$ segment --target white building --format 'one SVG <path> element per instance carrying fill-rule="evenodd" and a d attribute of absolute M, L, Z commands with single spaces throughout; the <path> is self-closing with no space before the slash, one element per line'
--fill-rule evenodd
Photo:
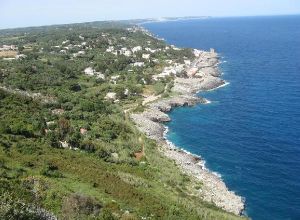
<path fill-rule="evenodd" d="M 87 67 L 84 71 L 85 74 L 91 76 L 96 76 L 96 77 L 101 79 L 105 79 L 105 75 L 100 72 L 96 72 L 92 67 Z"/>
<path fill-rule="evenodd" d="M 145 59 L 150 59 L 150 54 L 142 54 L 142 58 Z"/>
<path fill-rule="evenodd" d="M 142 50 L 142 47 L 141 46 L 137 46 L 133 48 L 132 47 L 132 52 L 135 53 Z"/>
<path fill-rule="evenodd" d="M 106 50 L 106 52 L 113 52 L 114 50 L 114 46 L 109 46 Z"/>
<path fill-rule="evenodd" d="M 187 66 L 191 65 L 191 60 L 184 60 L 185 65 L 187 65 Z"/>
<path fill-rule="evenodd" d="M 127 50 L 123 52 L 123 56 L 124 55 L 128 57 L 130 57 L 132 54 L 133 53 L 129 50 Z"/>
<path fill-rule="evenodd" d="M 149 52 L 154 53 L 158 50 L 155 49 L 147 48 L 144 49 Z"/>
<path fill-rule="evenodd" d="M 62 44 L 62 45 L 67 44 L 71 41 L 69 40 L 65 40 L 67 41 L 63 41 Z"/>
<path fill-rule="evenodd" d="M 144 62 L 136 62 L 132 64 L 134 65 L 133 66 L 137 67 L 141 67 L 145 66 Z"/>
<path fill-rule="evenodd" d="M 116 93 L 114 92 L 108 92 L 105 97 L 105 99 L 110 100 L 116 100 Z"/>
<path fill-rule="evenodd" d="M 195 49 L 194 48 L 193 52 L 196 57 L 200 57 L 203 51 Z"/>

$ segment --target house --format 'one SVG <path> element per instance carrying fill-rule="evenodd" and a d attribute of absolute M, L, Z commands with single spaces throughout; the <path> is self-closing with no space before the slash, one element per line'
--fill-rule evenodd
<path fill-rule="evenodd" d="M 123 49 L 122 47 L 120 51 L 119 52 L 119 53 L 124 55 L 128 57 L 132 55 L 132 52 L 125 47 Z"/>
<path fill-rule="evenodd" d="M 144 49 L 149 52 L 154 53 L 158 50 L 155 49 L 147 48 Z"/>
<path fill-rule="evenodd" d="M 128 57 L 130 57 L 132 54 L 133 53 L 129 50 L 127 50 L 123 52 L 123 56 L 124 55 Z"/>
<path fill-rule="evenodd" d="M 15 58 L 3 58 L 3 60 L 7 61 L 11 61 L 17 59 Z"/>
<path fill-rule="evenodd" d="M 63 41 L 62 44 L 62 45 L 67 44 L 71 41 L 69 40 L 65 40 L 67 41 Z"/>
<path fill-rule="evenodd" d="M 137 67 L 141 67 L 145 66 L 144 62 L 136 62 L 132 64 L 134 65 L 133 66 Z"/>
<path fill-rule="evenodd" d="M 1 51 L 13 50 L 17 50 L 18 48 L 17 49 L 16 45 L 3 45 L 2 48 L 0 48 Z"/>
<path fill-rule="evenodd" d="M 62 115 L 65 111 L 62 109 L 54 109 L 50 112 L 52 112 L 52 114 L 57 115 Z"/>
<path fill-rule="evenodd" d="M 159 63 L 159 61 L 160 60 L 156 59 L 151 60 L 155 63 Z"/>
<path fill-rule="evenodd" d="M 93 76 L 94 74 L 94 69 L 91 67 L 87 67 L 84 71 L 85 74 L 88 75 Z"/>
<path fill-rule="evenodd" d="M 174 75 L 183 73 L 183 72 L 185 68 L 184 69 L 184 64 L 175 63 L 174 65 L 166 67 L 163 69 L 162 73 L 155 75 L 152 76 L 153 79 L 156 80 L 170 76 L 174 76 Z"/>
<path fill-rule="evenodd" d="M 85 54 L 85 51 L 80 51 L 78 52 L 73 54 L 73 58 L 74 57 L 80 56 Z"/>
<path fill-rule="evenodd" d="M 142 50 L 142 47 L 141 46 L 137 46 L 132 48 L 132 52 L 135 53 Z"/>
<path fill-rule="evenodd" d="M 100 72 L 96 72 L 92 67 L 87 67 L 84 71 L 85 74 L 91 76 L 95 76 L 99 79 L 103 79 L 103 80 L 105 79 L 105 75 Z"/>
<path fill-rule="evenodd" d="M 191 60 L 184 60 L 185 65 L 190 66 L 191 64 Z"/>
<path fill-rule="evenodd" d="M 168 76 L 174 75 L 176 74 L 176 70 L 175 67 L 171 66 L 167 67 L 165 67 L 162 72 L 162 73 L 155 75 L 154 75 L 151 77 L 155 80 L 161 79 L 159 78 L 164 78 Z"/>
<path fill-rule="evenodd" d="M 142 58 L 145 59 L 150 59 L 150 54 L 142 54 Z"/>
<path fill-rule="evenodd" d="M 195 49 L 194 48 L 193 52 L 196 57 L 200 57 L 203 51 Z"/>
<path fill-rule="evenodd" d="M 171 45 L 171 48 L 174 50 L 180 51 L 182 49 L 175 47 L 177 46 Z"/>
<path fill-rule="evenodd" d="M 114 75 L 116 76 L 111 76 L 111 82 L 115 84 L 116 84 L 118 79 L 119 79 L 120 75 Z"/>
<path fill-rule="evenodd" d="M 23 59 L 27 57 L 25 54 L 18 54 L 20 55 L 16 55 L 16 59 Z"/>
<path fill-rule="evenodd" d="M 106 52 L 113 52 L 114 50 L 114 46 L 109 46 L 106 50 Z"/>
<path fill-rule="evenodd" d="M 166 60 L 164 61 L 168 64 L 172 64 L 173 62 L 173 60 Z"/>
<path fill-rule="evenodd" d="M 105 99 L 110 100 L 116 100 L 116 93 L 114 92 L 108 92 L 105 97 Z"/>

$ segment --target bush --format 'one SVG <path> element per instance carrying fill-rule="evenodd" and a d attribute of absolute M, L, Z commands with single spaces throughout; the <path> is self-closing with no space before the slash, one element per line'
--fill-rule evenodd
<path fill-rule="evenodd" d="M 99 216 L 102 205 L 93 198 L 90 197 L 85 195 L 75 193 L 66 197 L 63 201 L 62 207 L 62 211 L 63 219 L 84 219 L 83 215 L 84 216 L 88 216 L 93 217 Z"/>
<path fill-rule="evenodd" d="M 63 175 L 59 170 L 57 166 L 51 163 L 49 163 L 41 170 L 41 174 L 48 177 L 58 178 L 62 178 L 63 176 Z"/>
<path fill-rule="evenodd" d="M 59 141 L 59 137 L 56 132 L 51 131 L 51 133 L 50 131 L 47 135 L 47 137 L 49 141 L 49 143 L 51 147 L 60 148 L 61 146 L 60 142 Z"/>
<path fill-rule="evenodd" d="M 81 86 L 78 84 L 72 84 L 71 86 L 70 84 L 69 90 L 76 92 L 81 91 Z"/>
<path fill-rule="evenodd" d="M 109 209 L 103 209 L 103 210 L 100 216 L 101 218 L 99 219 L 104 220 L 117 220 L 117 219 L 112 213 Z"/>
<path fill-rule="evenodd" d="M 10 194 L 6 193 L 0 195 L 0 219 L 5 220 L 17 219 L 20 220 L 43 220 L 56 219 L 56 217 L 51 213 L 45 210 L 40 208 L 33 205 L 29 205 L 18 199 L 13 198 Z"/>
<path fill-rule="evenodd" d="M 95 152 L 96 148 L 96 145 L 93 141 L 89 140 L 85 140 L 81 143 L 80 147 L 81 149 L 89 152 Z"/>
<path fill-rule="evenodd" d="M 154 84 L 153 87 L 155 91 L 155 94 L 158 95 L 164 92 L 165 87 L 164 83 L 160 82 L 158 82 Z"/>
<path fill-rule="evenodd" d="M 64 118 L 60 118 L 58 122 L 58 129 L 61 140 L 62 138 L 63 140 L 70 131 L 71 129 L 70 121 L 68 119 Z"/>

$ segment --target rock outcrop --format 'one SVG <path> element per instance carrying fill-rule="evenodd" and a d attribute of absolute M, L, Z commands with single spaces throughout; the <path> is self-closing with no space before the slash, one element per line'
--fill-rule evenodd
<path fill-rule="evenodd" d="M 170 121 L 169 115 L 165 114 L 175 107 L 186 106 L 191 106 L 197 103 L 207 103 L 206 99 L 199 97 L 195 95 L 197 92 L 214 89 L 225 84 L 225 81 L 220 78 L 220 73 L 217 67 L 218 63 L 219 63 L 217 54 L 213 52 L 198 52 L 198 58 L 192 63 L 187 71 L 189 78 L 180 77 L 176 77 L 174 81 L 174 85 L 172 89 L 178 95 L 171 97 L 157 100 L 152 103 L 146 105 L 147 108 L 144 112 L 132 114 L 130 116 L 137 126 L 140 131 L 144 133 L 150 138 L 157 141 L 162 146 L 162 150 L 165 155 L 175 161 L 177 165 L 181 168 L 183 172 L 194 177 L 203 183 L 200 195 L 206 201 L 214 203 L 217 206 L 229 212 L 240 215 L 244 209 L 244 202 L 242 198 L 229 190 L 221 179 L 204 167 L 204 161 L 199 157 L 188 153 L 175 147 L 166 140 L 164 136 L 167 128 L 160 123 Z"/>

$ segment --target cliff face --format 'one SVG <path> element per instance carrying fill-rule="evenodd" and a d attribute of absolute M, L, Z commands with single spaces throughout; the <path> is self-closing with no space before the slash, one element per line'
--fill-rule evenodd
<path fill-rule="evenodd" d="M 173 159 L 183 172 L 195 178 L 203 184 L 197 195 L 206 201 L 214 203 L 217 206 L 229 212 L 239 215 L 241 214 L 244 208 L 244 203 L 242 198 L 228 189 L 222 180 L 204 167 L 204 161 L 197 156 L 192 155 L 175 147 L 166 140 L 164 136 L 166 129 L 161 123 L 170 121 L 169 115 L 165 114 L 175 107 L 186 106 L 190 106 L 199 103 L 208 103 L 206 99 L 194 95 L 198 92 L 217 88 L 225 84 L 225 81 L 220 78 L 220 74 L 217 66 L 218 64 L 218 58 L 215 52 L 210 52 L 200 51 L 197 57 L 187 70 L 187 77 L 176 77 L 174 80 L 174 85 L 172 89 L 175 95 L 171 97 L 159 100 L 149 104 L 144 112 L 137 114 L 131 114 L 131 118 L 135 123 L 141 132 L 145 133 L 148 137 L 157 141 L 162 147 L 161 149 L 163 154 L 172 159 Z"/>

